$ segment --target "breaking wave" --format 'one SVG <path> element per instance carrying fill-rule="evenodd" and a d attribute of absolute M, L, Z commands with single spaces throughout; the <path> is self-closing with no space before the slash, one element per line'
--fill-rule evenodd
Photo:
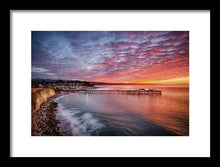
<path fill-rule="evenodd" d="M 56 114 L 57 121 L 58 119 L 60 123 L 58 125 L 60 129 L 60 132 L 64 134 L 64 135 L 75 136 L 89 136 L 93 134 L 98 134 L 98 130 L 99 130 L 104 127 L 104 124 L 100 123 L 100 121 L 92 115 L 92 113 L 85 112 L 81 111 L 77 108 L 73 108 L 67 109 L 64 108 L 60 102 L 58 105 L 57 111 Z"/>

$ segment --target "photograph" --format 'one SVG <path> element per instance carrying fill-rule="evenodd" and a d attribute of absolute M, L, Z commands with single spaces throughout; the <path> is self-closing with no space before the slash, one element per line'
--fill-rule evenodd
<path fill-rule="evenodd" d="M 31 136 L 189 136 L 189 44 L 189 31 L 31 31 Z"/>

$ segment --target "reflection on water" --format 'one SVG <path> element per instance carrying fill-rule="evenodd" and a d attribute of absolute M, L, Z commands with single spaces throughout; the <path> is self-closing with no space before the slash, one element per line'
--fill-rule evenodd
<path fill-rule="evenodd" d="M 86 94 L 86 103 L 88 103 L 88 94 Z"/>
<path fill-rule="evenodd" d="M 60 129 L 64 135 L 82 135 L 119 136 L 129 135 L 134 136 L 147 136 L 180 135 L 189 135 L 189 87 L 155 87 L 155 84 L 151 87 L 144 85 L 114 85 L 106 86 L 100 86 L 100 89 L 124 89 L 153 88 L 162 90 L 162 94 L 142 95 L 111 94 L 85 94 L 75 93 L 68 95 L 59 97 L 55 100 L 58 102 L 59 106 L 56 116 L 60 123 Z"/>

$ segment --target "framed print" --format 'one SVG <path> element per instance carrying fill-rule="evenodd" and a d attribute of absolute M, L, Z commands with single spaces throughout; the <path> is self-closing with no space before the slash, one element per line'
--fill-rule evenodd
<path fill-rule="evenodd" d="M 177 157 L 210 157 L 210 106 L 209 102 L 210 94 L 210 11 L 86 11 L 21 11 L 11 10 L 11 33 L 12 37 L 11 48 L 13 87 L 11 119 L 12 123 L 11 141 L 12 145 L 12 151 L 11 156 L 20 157 L 24 156 L 31 157 Z"/>

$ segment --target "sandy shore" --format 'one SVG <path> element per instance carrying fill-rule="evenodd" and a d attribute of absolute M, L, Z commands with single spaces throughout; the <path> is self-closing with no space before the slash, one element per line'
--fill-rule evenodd
<path fill-rule="evenodd" d="M 63 135 L 59 132 L 59 128 L 58 125 L 59 121 L 57 120 L 56 119 L 55 112 L 57 109 L 58 104 L 52 100 L 55 98 L 64 95 L 69 94 L 75 92 L 73 91 L 69 91 L 65 92 L 61 91 L 57 91 L 52 97 L 48 97 L 47 100 L 40 104 L 40 106 L 39 110 L 36 111 L 32 110 L 32 132 L 31 130 L 32 136 L 61 136 Z M 32 101 L 32 105 L 33 107 L 33 103 Z"/>

